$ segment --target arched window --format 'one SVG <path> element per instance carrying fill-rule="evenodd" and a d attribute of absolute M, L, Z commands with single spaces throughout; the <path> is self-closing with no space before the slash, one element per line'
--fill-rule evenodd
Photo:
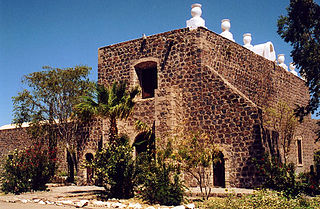
<path fill-rule="evenodd" d="M 154 97 L 154 90 L 157 89 L 157 63 L 153 61 L 144 61 L 146 62 L 142 62 L 134 66 L 136 72 L 138 77 L 140 86 L 142 90 L 142 98 L 150 98 Z"/>

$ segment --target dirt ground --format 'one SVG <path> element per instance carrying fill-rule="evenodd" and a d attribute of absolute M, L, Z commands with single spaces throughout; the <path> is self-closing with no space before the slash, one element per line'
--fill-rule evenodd
<path fill-rule="evenodd" d="M 112 206 L 112 204 L 119 204 L 123 206 L 128 206 L 126 208 L 135 208 L 132 204 L 140 204 L 141 208 L 146 208 L 151 205 L 144 204 L 140 201 L 136 199 L 124 200 L 108 200 L 108 203 L 101 201 L 97 201 L 100 194 L 104 191 L 104 187 L 90 186 L 64 186 L 50 185 L 48 191 L 32 192 L 24 193 L 19 195 L 9 194 L 0 194 L 0 209 L 65 209 L 73 209 L 80 206 L 81 201 L 85 201 L 89 202 L 83 207 L 88 209 L 107 208 L 117 208 L 120 206 Z M 226 188 L 212 188 L 212 196 L 216 196 L 221 197 L 225 196 L 231 193 L 234 194 L 249 194 L 253 192 L 253 190 L 246 189 L 232 188 L 224 189 Z M 194 188 L 189 191 L 189 198 L 199 197 L 200 193 L 199 189 Z M 153 208 L 167 209 L 171 207 L 157 205 Z M 109 204 L 108 207 L 101 204 Z M 129 207 L 130 203 L 132 207 Z M 190 208 L 189 206 L 184 208 Z"/>
<path fill-rule="evenodd" d="M 41 205 L 34 203 L 14 203 L 0 202 L 0 209 L 73 209 L 76 207 L 72 206 L 66 206 L 48 205 Z M 86 207 L 87 209 L 91 207 Z"/>

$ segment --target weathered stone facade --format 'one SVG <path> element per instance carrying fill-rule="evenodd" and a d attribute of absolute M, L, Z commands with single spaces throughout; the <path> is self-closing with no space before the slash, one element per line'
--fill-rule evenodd
<path fill-rule="evenodd" d="M 199 28 L 195 30 L 185 28 L 100 48 L 98 52 L 98 83 L 108 85 L 115 81 L 124 80 L 132 86 L 141 85 L 142 93 L 136 100 L 136 104 L 133 115 L 127 120 L 118 122 L 119 132 L 127 134 L 133 143 L 139 134 L 134 127 L 135 120 L 140 120 L 154 127 L 156 137 L 161 140 L 184 131 L 201 131 L 211 136 L 221 149 L 224 156 L 225 168 L 224 182 L 227 187 L 253 187 L 259 184 L 261 180 L 256 174 L 253 164 L 250 160 L 259 157 L 266 151 L 278 146 L 272 137 L 272 130 L 263 119 L 263 111 L 264 107 L 274 106 L 281 99 L 293 108 L 297 105 L 306 105 L 309 98 L 308 89 L 302 79 L 288 72 L 274 63 L 231 41 L 204 28 Z M 291 148 L 289 160 L 297 164 L 297 172 L 308 171 L 313 162 L 313 153 L 316 147 L 314 141 L 316 137 L 314 133 L 315 123 L 309 115 L 297 128 Z M 108 126 L 107 122 L 95 121 L 83 129 L 83 133 L 78 136 L 82 142 L 78 155 L 80 162 L 85 159 L 86 154 L 95 152 L 98 147 L 99 140 L 107 138 L 103 130 L 107 130 Z M 1 130 L 0 135 L 0 141 L 12 140 L 12 147 L 20 147 L 17 143 L 25 138 L 23 134 L 14 136 L 10 134 L 12 130 Z M 297 139 L 301 140 L 302 150 L 302 163 L 297 163 Z M 82 183 L 86 183 L 87 169 L 80 169 L 78 173 Z M 8 152 L 4 149 L 3 154 Z"/>
<path fill-rule="evenodd" d="M 212 136 L 214 140 L 223 150 L 225 161 L 225 180 L 227 186 L 238 187 L 251 187 L 259 183 L 260 179 L 256 177 L 254 166 L 250 163 L 250 159 L 259 157 L 264 151 L 276 146 L 269 135 L 270 129 L 263 120 L 263 108 L 276 105 L 279 100 L 283 100 L 291 107 L 307 104 L 309 97 L 308 90 L 303 80 L 266 59 L 239 45 L 204 28 L 199 28 L 195 30 L 181 29 L 172 31 L 105 47 L 99 48 L 98 71 L 99 83 L 108 85 L 117 80 L 127 80 L 131 86 L 140 84 L 143 88 L 143 80 L 139 78 L 137 66 L 154 62 L 156 66 L 157 80 L 153 98 L 139 98 L 133 115 L 125 126 L 127 133 L 137 119 L 144 121 L 150 125 L 155 124 L 155 135 L 161 139 L 176 133 L 180 126 L 186 131 L 195 131 L 199 130 Z M 314 141 L 316 137 L 312 128 L 314 123 L 309 116 L 298 126 L 292 146 L 289 159 L 297 164 L 297 138 L 302 139 L 302 164 L 298 165 L 297 172 L 307 171 L 313 163 Z M 128 134 L 134 140 L 136 133 L 132 132 Z M 148 70 L 154 67 L 146 68 L 141 70 Z M 120 132 L 125 130 L 120 128 Z"/>

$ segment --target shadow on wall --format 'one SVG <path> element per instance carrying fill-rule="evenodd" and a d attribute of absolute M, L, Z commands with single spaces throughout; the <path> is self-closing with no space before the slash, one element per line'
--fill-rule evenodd
<path fill-rule="evenodd" d="M 264 128 L 263 131 L 263 143 L 267 149 L 268 153 L 272 156 L 275 156 L 280 159 L 279 143 L 278 145 L 279 141 L 279 133 L 278 133 L 275 131 L 274 131 Z"/>
<path fill-rule="evenodd" d="M 258 124 L 256 124 L 252 126 L 252 141 L 248 148 L 249 155 L 247 160 L 244 160 L 244 165 L 241 170 L 240 175 L 239 183 L 238 187 L 245 188 L 254 188 L 260 186 L 263 180 L 259 174 L 257 173 L 255 163 L 253 162 L 253 158 L 258 160 L 262 158 L 265 150 L 263 145 L 262 138 L 262 125 Z M 262 114 L 259 110 L 260 119 L 262 118 Z"/>

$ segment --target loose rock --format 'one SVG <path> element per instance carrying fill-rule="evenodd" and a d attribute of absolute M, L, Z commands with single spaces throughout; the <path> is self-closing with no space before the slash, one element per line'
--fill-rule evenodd
<path fill-rule="evenodd" d="M 187 204 L 186 207 L 188 209 L 195 209 L 195 204 L 193 203 L 189 204 Z"/>
<path fill-rule="evenodd" d="M 185 209 L 185 206 L 181 205 L 179 206 L 174 207 L 171 209 Z"/>

